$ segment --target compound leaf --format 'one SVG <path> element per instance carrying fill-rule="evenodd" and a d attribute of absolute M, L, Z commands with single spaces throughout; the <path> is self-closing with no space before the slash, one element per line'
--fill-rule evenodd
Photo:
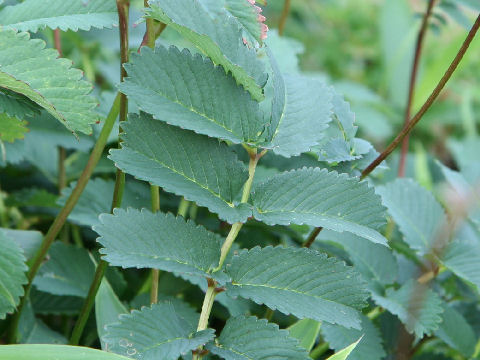
<path fill-rule="evenodd" d="M 292 314 L 300 318 L 309 318 L 320 321 L 324 321 L 345 326 L 358 328 L 360 324 L 357 310 L 363 307 L 367 295 L 364 284 L 356 272 L 342 262 L 313 250 L 276 247 L 270 247 L 262 248 L 256 247 L 248 251 L 242 251 L 238 256 L 234 256 L 231 265 L 227 266 L 226 271 L 233 281 L 227 284 L 227 290 L 231 296 L 239 296 L 250 299 L 260 304 L 264 304 L 273 309 L 277 309 L 286 314 Z"/>
<path fill-rule="evenodd" d="M 147 16 L 151 17 L 166 24 L 177 31 L 184 37 L 190 41 L 213 61 L 217 65 L 222 65 L 226 73 L 231 72 L 237 83 L 243 85 L 256 101 L 263 101 L 263 87 L 266 82 L 267 78 L 262 61 L 258 58 L 255 50 L 242 42 L 242 30 L 239 26 L 237 19 L 226 14 L 210 14 L 199 1 L 185 0 L 150 0 L 150 7 L 147 11 Z"/>
<path fill-rule="evenodd" d="M 71 30 L 75 31 L 82 30 L 90 30 L 91 27 L 100 28 L 111 28 L 118 23 L 117 8 L 114 0 L 71 0 L 67 1 L 61 0 L 28 0 L 21 3 L 3 8 L 0 12 L 0 23 L 7 29 L 13 29 L 19 31 L 27 31 L 36 32 L 47 27 L 53 30 L 57 28 L 63 31 Z"/>
<path fill-rule="evenodd" d="M 114 215 L 102 214 L 100 218 L 101 224 L 93 228 L 101 237 L 97 240 L 105 247 L 101 251 L 106 261 L 115 266 L 145 268 L 154 268 L 167 271 L 207 277 L 211 277 L 212 270 L 217 267 L 220 257 L 221 238 L 217 235 L 208 231 L 203 226 L 197 226 L 192 220 L 186 221 L 181 217 L 159 212 L 153 213 L 145 209 L 141 211 L 130 208 L 126 210 L 115 208 Z"/>
<path fill-rule="evenodd" d="M 25 258 L 22 250 L 17 243 L 2 232 L 0 232 L 0 246 L 2 254 L 0 257 L 0 319 L 4 319 L 6 315 L 12 313 L 15 309 L 19 301 L 20 296 L 24 294 L 23 286 L 27 281 L 25 274 L 26 270 L 28 269 L 25 263 Z"/>
<path fill-rule="evenodd" d="M 209 329 L 197 332 L 194 326 L 184 318 L 184 314 L 172 303 L 167 302 L 155 304 L 150 307 L 143 307 L 141 311 L 135 310 L 128 314 L 120 315 L 118 323 L 107 326 L 107 333 L 103 338 L 109 351 L 143 360 L 155 360 L 159 359 L 170 360 L 175 360 L 181 355 L 206 343 L 214 338 L 214 330 Z"/>
<path fill-rule="evenodd" d="M 92 88 L 91 84 L 82 79 L 82 71 L 71 68 L 71 62 L 66 59 L 57 59 L 58 54 L 56 50 L 50 49 L 45 49 L 45 41 L 30 38 L 28 33 L 16 33 L 11 30 L 0 31 L 0 88 L 7 89 L 25 96 L 42 107 L 65 125 L 70 131 L 80 131 L 90 135 L 92 130 L 89 124 L 94 123 L 98 117 L 93 110 L 97 103 L 94 98 L 88 96 Z"/>
<path fill-rule="evenodd" d="M 188 200 L 195 201 L 198 205 L 208 207 L 211 212 L 218 213 L 220 218 L 230 223 L 243 222 L 251 215 L 251 208 L 246 204 L 236 204 L 236 200 L 240 195 L 243 185 L 248 177 L 247 171 L 243 163 L 239 162 L 235 154 L 224 144 L 213 139 L 154 120 L 144 112 L 139 115 L 131 114 L 129 120 L 122 125 L 124 131 L 122 149 L 111 151 L 110 157 L 120 169 L 140 179 L 162 187 L 166 191 L 183 196 Z"/>
<path fill-rule="evenodd" d="M 288 331 L 284 330 L 280 330 L 276 324 L 270 323 L 263 319 L 260 320 L 255 317 L 238 316 L 228 320 L 219 337 L 215 342 L 207 345 L 207 349 L 226 360 L 246 360 L 253 359 L 258 360 L 275 359 L 306 360 L 310 359 L 305 349 L 299 347 L 298 341 L 289 335 Z"/>
<path fill-rule="evenodd" d="M 304 168 L 275 175 L 257 187 L 252 195 L 252 202 L 254 206 L 254 217 L 259 220 L 271 225 L 304 224 L 328 229 L 340 232 L 347 231 L 374 242 L 386 245 L 386 239 L 377 231 L 384 223 L 384 208 L 381 204 L 380 197 L 375 195 L 373 189 L 365 182 L 360 182 L 355 178 L 350 178 L 345 174 L 340 174 L 317 168 Z"/>

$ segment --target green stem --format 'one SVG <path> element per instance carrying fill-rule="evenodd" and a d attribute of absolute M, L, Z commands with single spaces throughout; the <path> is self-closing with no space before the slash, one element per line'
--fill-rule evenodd
<path fill-rule="evenodd" d="M 209 318 L 216 294 L 217 294 L 216 287 L 216 283 L 213 279 L 208 279 L 208 287 L 203 302 L 202 309 L 197 328 L 197 331 L 201 331 L 207 329 L 208 325 Z M 192 360 L 199 360 L 203 358 L 203 348 L 199 347 L 193 354 Z"/>
<path fill-rule="evenodd" d="M 204 299 L 201 313 L 197 329 L 198 332 L 207 328 L 211 310 L 217 292 L 215 287 L 217 283 L 213 280 L 208 278 L 208 288 Z M 266 153 L 266 150 L 257 155 L 257 149 L 253 149 L 245 146 L 250 157 L 249 166 L 249 176 L 244 185 L 242 196 L 241 203 L 247 203 L 251 190 L 255 173 L 256 167 L 260 158 Z M 227 237 L 221 248 L 221 254 L 218 267 L 213 271 L 215 272 L 221 270 L 233 243 L 243 225 L 241 222 L 233 224 Z M 193 355 L 193 360 L 198 360 L 203 358 L 201 346 Z"/>
<path fill-rule="evenodd" d="M 60 211 L 49 229 L 43 240 L 40 248 L 29 262 L 29 270 L 27 274 L 28 282 L 24 290 L 24 295 L 21 300 L 16 313 L 12 319 L 10 335 L 11 342 L 16 342 L 19 319 L 27 298 L 34 278 L 50 247 L 66 221 L 68 216 L 71 212 L 78 201 L 90 178 L 102 154 L 114 125 L 116 119 L 118 115 L 120 104 L 120 96 L 117 95 L 100 134 L 92 151 L 89 159 L 76 185 L 64 206 Z"/>
<path fill-rule="evenodd" d="M 209 315 L 210 315 L 216 293 L 215 289 L 216 285 L 215 281 L 208 279 L 209 286 L 208 286 L 205 297 L 203 302 L 202 309 L 200 317 L 197 328 L 197 331 L 201 331 L 207 329 L 208 325 Z"/>
<path fill-rule="evenodd" d="M 264 155 L 265 152 L 258 154 L 256 149 L 248 149 L 250 157 L 249 168 L 249 176 L 244 186 L 241 201 L 241 203 L 247 203 L 251 190 L 255 173 L 256 167 L 260 158 Z M 243 225 L 243 223 L 239 222 L 233 224 L 221 249 L 221 254 L 219 264 L 217 268 L 213 271 L 219 271 L 222 267 L 234 241 Z"/>
<path fill-rule="evenodd" d="M 75 324 L 69 343 L 71 345 L 78 345 L 82 334 L 90 314 L 92 308 L 95 301 L 96 294 L 99 288 L 108 264 L 105 260 L 101 260 L 97 266 L 96 271 L 85 302 L 84 303 L 80 312 L 80 314 Z"/>
<path fill-rule="evenodd" d="M 78 345 L 80 339 L 82 335 L 85 326 L 94 304 L 95 298 L 108 265 L 106 261 L 102 260 L 98 265 L 86 299 L 84 303 L 72 333 L 70 341 L 70 345 Z M 127 75 L 123 65 L 129 61 L 129 45 L 128 26 L 129 8 L 130 4 L 128 0 L 116 0 L 119 20 L 120 38 L 120 52 L 121 60 L 120 81 L 122 82 Z M 122 202 L 125 184 L 125 175 L 121 170 L 117 169 L 116 178 L 111 208 L 111 213 L 116 208 L 120 207 Z M 124 94 L 120 94 L 119 117 L 120 124 L 126 120 L 128 111 L 128 99 Z M 119 144 L 120 147 L 120 139 Z"/>
<path fill-rule="evenodd" d="M 445 73 L 431 94 L 421 108 L 402 130 L 392 142 L 362 173 L 360 179 L 364 179 L 368 175 L 384 160 L 391 154 L 394 150 L 411 131 L 431 106 L 436 99 L 459 65 L 475 36 L 480 26 L 480 14 L 473 25 L 461 47 Z"/>
<path fill-rule="evenodd" d="M 179 205 L 177 215 L 181 216 L 184 218 L 186 218 L 187 213 L 191 203 L 183 198 L 182 198 Z"/>

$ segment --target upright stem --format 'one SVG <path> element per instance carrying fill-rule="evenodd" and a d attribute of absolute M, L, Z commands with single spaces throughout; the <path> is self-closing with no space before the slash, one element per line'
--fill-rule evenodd
<path fill-rule="evenodd" d="M 251 189 L 252 186 L 256 168 L 259 160 L 264 153 L 257 154 L 257 150 L 255 149 L 248 152 L 250 156 L 249 167 L 249 176 L 244 186 L 241 201 L 241 203 L 247 203 Z M 240 222 L 236 222 L 238 223 L 233 224 L 225 241 L 222 246 L 221 251 L 221 255 L 218 267 L 214 270 L 216 271 L 220 270 L 222 267 L 231 247 L 244 223 Z"/>
<path fill-rule="evenodd" d="M 283 35 L 284 30 L 286 21 L 287 20 L 290 9 L 291 0 L 284 0 L 284 6 L 280 18 L 278 31 L 279 35 Z"/>
<path fill-rule="evenodd" d="M 83 305 L 78 318 L 75 324 L 69 343 L 71 345 L 78 345 L 92 308 L 95 301 L 96 294 L 98 290 L 102 280 L 108 264 L 105 260 L 101 260 L 97 266 L 93 281 L 88 293 L 86 300 Z"/>
<path fill-rule="evenodd" d="M 204 299 L 201 313 L 197 329 L 199 331 L 206 329 L 208 325 L 208 321 L 216 294 L 217 294 L 216 283 L 213 279 L 208 279 L 208 287 Z M 246 203 L 248 200 L 254 178 L 256 167 L 260 158 L 264 155 L 266 150 L 257 155 L 257 149 L 246 147 L 250 157 L 249 166 L 249 176 L 244 185 L 242 196 L 241 203 Z M 214 272 L 221 270 L 231 247 L 239 232 L 244 223 L 238 222 L 233 224 L 221 249 L 221 254 L 219 264 Z M 200 360 L 203 356 L 201 347 L 193 353 L 193 360 Z"/>
<path fill-rule="evenodd" d="M 80 339 L 89 316 L 95 302 L 95 298 L 108 265 L 106 261 L 102 260 L 98 265 L 86 299 L 84 303 L 72 333 L 70 341 L 70 345 L 78 345 Z M 129 61 L 128 25 L 129 8 L 130 4 L 128 0 L 117 0 L 117 7 L 119 19 L 120 39 L 120 51 L 121 59 L 120 80 L 123 81 L 126 74 L 123 64 Z M 116 178 L 111 207 L 111 213 L 116 208 L 120 207 L 122 202 L 125 183 L 125 175 L 121 170 L 117 169 Z M 120 124 L 126 120 L 128 111 L 128 100 L 124 94 L 119 94 L 120 99 L 119 112 L 119 118 Z"/>
<path fill-rule="evenodd" d="M 89 159 L 76 185 L 64 206 L 60 211 L 45 236 L 39 249 L 35 254 L 29 263 L 29 270 L 27 274 L 28 282 L 24 290 L 24 295 L 11 322 L 10 342 L 16 342 L 18 324 L 25 302 L 28 297 L 32 282 L 50 247 L 66 221 L 68 216 L 71 212 L 78 201 L 90 178 L 102 154 L 119 112 L 120 102 L 120 97 L 118 94 L 106 119 L 98 139 L 92 151 Z"/>
<path fill-rule="evenodd" d="M 413 118 L 408 123 L 386 149 L 362 172 L 361 179 L 365 178 L 368 175 L 384 160 L 388 157 L 404 138 L 414 127 L 420 120 L 436 99 L 458 66 L 475 36 L 480 26 L 480 15 L 479 15 L 468 34 L 465 40 L 454 59 L 441 79 L 425 103 Z"/>
<path fill-rule="evenodd" d="M 197 331 L 205 330 L 208 326 L 209 315 L 210 315 L 216 293 L 215 289 L 216 285 L 215 280 L 208 279 L 208 286 L 205 297 L 203 302 L 202 309 L 199 321 L 197 328 Z"/>
<path fill-rule="evenodd" d="M 408 125 L 411 115 L 411 111 L 419 64 L 423 46 L 423 42 L 428 26 L 428 21 L 431 15 L 435 0 L 429 0 L 428 6 L 423 18 L 421 27 L 418 36 L 416 44 L 415 53 L 412 66 L 410 78 L 408 97 L 404 117 L 404 126 Z M 407 134 L 403 140 L 402 145 L 400 158 L 398 172 L 398 177 L 403 177 L 405 173 L 406 158 L 407 156 L 409 144 L 409 135 Z"/>

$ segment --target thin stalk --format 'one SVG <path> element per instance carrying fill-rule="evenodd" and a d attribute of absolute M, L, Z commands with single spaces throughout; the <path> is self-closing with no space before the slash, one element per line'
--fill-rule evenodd
<path fill-rule="evenodd" d="M 426 11 L 423 17 L 422 24 L 417 39 L 414 57 L 411 71 L 407 103 L 404 116 L 404 126 L 408 125 L 411 115 L 411 110 L 414 94 L 420 59 L 423 47 L 423 42 L 428 26 L 428 21 L 431 15 L 435 0 L 429 0 Z M 403 177 L 405 173 L 406 160 L 409 146 L 409 135 L 407 134 L 403 140 L 402 145 L 400 158 L 398 172 L 398 177 Z"/>
<path fill-rule="evenodd" d="M 58 187 L 59 195 L 65 186 L 66 188 L 66 171 L 65 166 L 66 154 L 66 149 L 60 146 L 58 148 L 58 180 L 57 178 Z"/>
<path fill-rule="evenodd" d="M 71 345 L 78 345 L 85 326 L 89 317 L 92 308 L 95 301 L 96 294 L 99 288 L 108 264 L 105 260 L 101 260 L 97 266 L 96 271 L 85 302 L 84 303 L 80 312 L 80 314 L 75 324 L 69 343 Z"/>
<path fill-rule="evenodd" d="M 278 31 L 279 35 L 283 35 L 284 30 L 286 22 L 287 19 L 289 14 L 290 8 L 291 0 L 284 0 L 284 6 L 280 17 Z"/>
<path fill-rule="evenodd" d="M 198 332 L 207 328 L 210 315 L 215 296 L 218 292 L 216 288 L 216 282 L 212 279 L 208 279 L 208 288 L 204 299 L 201 313 L 197 329 Z M 267 152 L 265 150 L 258 154 L 257 155 L 257 149 L 246 147 L 250 157 L 249 166 L 249 176 L 244 185 L 241 201 L 241 203 L 246 203 L 248 200 L 254 178 L 256 167 L 260 158 Z M 222 268 L 230 249 L 240 230 L 244 223 L 236 222 L 238 223 L 233 224 L 221 249 L 221 254 L 218 267 L 214 271 L 218 271 Z M 195 351 L 194 350 L 193 360 L 200 360 L 203 356 L 201 347 Z"/>
<path fill-rule="evenodd" d="M 10 338 L 11 342 L 16 342 L 16 338 L 19 319 L 30 290 L 32 282 L 50 247 L 66 221 L 68 216 L 71 212 L 78 201 L 90 178 L 103 152 L 119 112 L 120 102 L 120 96 L 117 95 L 100 134 L 92 151 L 89 159 L 76 185 L 64 206 L 60 211 L 49 229 L 43 240 L 40 248 L 29 262 L 29 270 L 27 274 L 28 282 L 24 290 L 24 295 L 21 300 L 16 313 L 12 319 Z"/>
<path fill-rule="evenodd" d="M 80 339 L 87 321 L 89 317 L 95 301 L 95 298 L 108 265 L 106 261 L 101 260 L 98 265 L 86 299 L 84 303 L 72 333 L 69 345 L 78 345 Z M 119 21 L 120 39 L 120 54 L 121 58 L 120 71 L 120 81 L 122 82 L 127 75 L 125 70 L 123 64 L 128 62 L 129 58 L 129 47 L 128 22 L 130 2 L 127 0 L 116 0 Z M 125 175 L 121 170 L 117 169 L 116 178 L 111 207 L 111 213 L 116 208 L 121 207 L 125 184 Z M 120 124 L 126 120 L 128 111 L 128 100 L 124 94 L 120 94 L 119 115 Z"/>
<path fill-rule="evenodd" d="M 386 149 L 362 172 L 361 179 L 365 178 L 368 175 L 384 160 L 388 157 L 404 138 L 416 125 L 431 106 L 438 96 L 458 66 L 464 56 L 475 36 L 480 26 L 480 14 L 474 23 L 460 49 L 445 73 L 429 97 L 417 113 L 408 123 Z"/>
<path fill-rule="evenodd" d="M 303 245 L 303 247 L 308 248 L 310 248 L 313 243 L 318 235 L 323 229 L 323 227 L 316 227 L 310 234 L 307 239 Z"/>
<path fill-rule="evenodd" d="M 63 56 L 62 51 L 61 40 L 61 36 L 60 29 L 58 28 L 54 30 L 54 44 L 55 48 L 58 52 L 59 53 L 59 57 L 61 57 Z"/>

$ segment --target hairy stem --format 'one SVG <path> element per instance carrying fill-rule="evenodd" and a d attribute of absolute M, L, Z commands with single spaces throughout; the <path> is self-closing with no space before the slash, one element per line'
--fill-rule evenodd
<path fill-rule="evenodd" d="M 12 320 L 11 326 L 10 337 L 10 342 L 16 342 L 17 333 L 20 316 L 31 287 L 32 282 L 50 247 L 66 221 L 68 216 L 71 212 L 78 201 L 90 178 L 102 154 L 119 112 L 120 102 L 120 97 L 118 94 L 106 119 L 100 134 L 92 151 L 89 159 L 76 185 L 64 206 L 60 211 L 49 229 L 43 240 L 40 248 L 29 262 L 29 270 L 27 274 L 28 282 L 25 288 L 23 297 L 21 300 L 16 313 Z"/>
<path fill-rule="evenodd" d="M 417 39 L 414 57 L 411 71 L 407 103 L 404 116 L 404 126 L 408 125 L 411 115 L 411 111 L 419 64 L 423 46 L 423 42 L 428 26 L 428 21 L 431 15 L 435 0 L 429 0 L 428 6 L 423 18 L 420 30 Z M 403 177 L 405 174 L 406 159 L 409 145 L 409 135 L 407 134 L 403 140 L 402 145 L 400 158 L 398 172 L 398 177 Z"/>
<path fill-rule="evenodd" d="M 89 291 L 78 318 L 72 333 L 70 341 L 70 345 L 78 345 L 85 326 L 94 304 L 95 298 L 108 265 L 106 261 L 101 260 L 96 269 L 93 281 L 90 286 Z M 130 4 L 128 0 L 116 0 L 119 19 L 120 39 L 120 51 L 121 61 L 120 80 L 123 81 L 126 74 L 123 64 L 128 62 L 129 58 L 128 31 L 128 24 L 129 8 Z M 121 206 L 124 191 L 125 181 L 125 175 L 121 170 L 117 169 L 116 178 L 111 207 L 111 214 L 113 210 Z M 119 117 L 120 124 L 126 120 L 128 111 L 128 100 L 124 94 L 120 94 Z"/>
<path fill-rule="evenodd" d="M 473 40 L 480 26 L 480 15 L 479 15 L 454 59 L 441 79 L 431 94 L 418 112 L 408 123 L 386 149 L 362 172 L 361 179 L 365 178 L 368 175 L 384 160 L 388 157 L 404 138 L 415 126 L 420 120 L 436 99 L 456 69 L 468 49 L 469 46 Z"/>
<path fill-rule="evenodd" d="M 287 19 L 289 14 L 291 2 L 291 0 L 284 0 L 284 5 L 279 22 L 279 24 L 278 31 L 279 35 L 283 35 L 284 30 L 286 22 Z"/>

